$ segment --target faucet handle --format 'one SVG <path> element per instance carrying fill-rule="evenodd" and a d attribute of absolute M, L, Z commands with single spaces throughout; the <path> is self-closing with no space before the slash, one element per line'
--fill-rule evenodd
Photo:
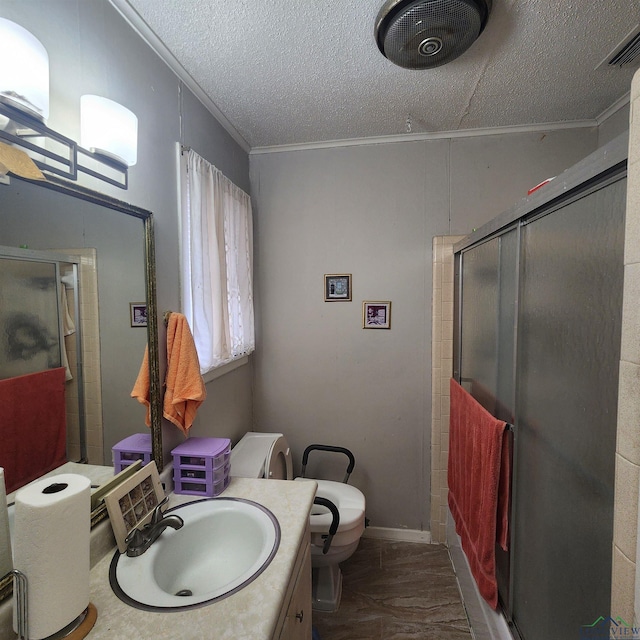
<path fill-rule="evenodd" d="M 142 543 L 144 539 L 142 532 L 137 528 L 133 528 L 129 533 L 125 539 L 124 542 L 127 546 L 129 548 L 139 547 Z"/>
<path fill-rule="evenodd" d="M 167 494 L 161 501 L 154 509 L 150 522 L 151 525 L 157 524 L 161 519 L 163 515 L 162 507 L 167 504 L 169 500 L 169 496 Z"/>

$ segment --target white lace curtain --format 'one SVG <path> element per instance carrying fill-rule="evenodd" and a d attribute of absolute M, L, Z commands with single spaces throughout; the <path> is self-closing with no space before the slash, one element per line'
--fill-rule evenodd
<path fill-rule="evenodd" d="M 235 185 L 210 163 L 190 149 L 182 157 L 181 255 L 183 311 L 191 327 L 203 373 L 251 353 L 255 348 L 252 278 L 253 254 L 252 217 L 250 197 Z"/>

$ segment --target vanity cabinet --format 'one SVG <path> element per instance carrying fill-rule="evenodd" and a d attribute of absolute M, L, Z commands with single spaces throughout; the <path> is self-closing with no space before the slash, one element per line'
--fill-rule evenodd
<path fill-rule="evenodd" d="M 311 571 L 310 533 L 307 527 L 294 567 L 291 581 L 285 597 L 285 604 L 281 613 L 277 629 L 281 630 L 275 634 L 275 640 L 311 640 L 312 634 L 312 594 Z"/>
<path fill-rule="evenodd" d="M 90 581 L 90 599 L 99 612 L 98 619 L 87 640 L 109 640 L 132 637 L 132 629 L 138 630 L 135 636 L 141 640 L 174 640 L 178 638 L 226 638 L 260 640 L 312 640 L 311 576 L 309 514 L 317 488 L 313 482 L 296 482 L 232 477 L 229 487 L 225 491 L 225 497 L 243 499 L 261 504 L 274 514 L 281 526 L 281 543 L 273 563 L 252 582 L 232 596 L 209 605 L 182 612 L 162 613 L 137 609 L 119 599 L 109 585 L 109 571 L 115 544 L 110 523 L 106 520 L 92 531 L 93 558 Z M 12 628 L 12 600 L 0 603 L 0 639 L 16 638 Z M 193 502 L 193 496 L 173 495 L 172 506 Z M 189 628 L 186 632 L 184 626 L 188 618 Z"/>

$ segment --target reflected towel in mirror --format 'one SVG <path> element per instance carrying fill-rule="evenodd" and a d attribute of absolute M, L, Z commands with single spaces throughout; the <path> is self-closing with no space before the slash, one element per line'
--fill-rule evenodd
<path fill-rule="evenodd" d="M 0 462 L 4 468 L 6 491 L 10 493 L 29 482 L 54 469 L 66 462 L 65 368 L 59 367 L 41 372 L 0 380 L 0 406 L 4 407 L 0 423 L 3 432 L 0 441 Z"/>
<path fill-rule="evenodd" d="M 141 366 L 135 383 L 132 391 L 130 395 L 146 407 L 145 423 L 147 427 L 151 427 L 150 408 L 150 374 L 149 367 L 148 344 L 145 349 Z"/>

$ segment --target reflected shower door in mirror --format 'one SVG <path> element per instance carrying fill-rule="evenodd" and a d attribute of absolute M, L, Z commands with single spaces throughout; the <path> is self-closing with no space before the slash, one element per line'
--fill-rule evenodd
<path fill-rule="evenodd" d="M 4 253 L 0 246 L 0 325 L 1 329 L 0 346 L 5 357 L 0 360 L 0 379 L 4 379 L 34 373 L 46 369 L 60 367 L 62 363 L 58 313 L 57 262 L 40 262 L 27 259 L 13 259 Z"/>
<path fill-rule="evenodd" d="M 78 258 L 53 253 L 0 246 L 0 404 L 4 409 L 0 432 L 0 466 L 4 468 L 6 489 L 9 493 L 59 466 L 68 460 L 87 461 L 84 407 L 91 408 L 84 400 L 85 383 L 92 387 L 93 407 L 99 405 L 100 389 L 95 379 L 83 380 L 81 328 L 79 320 Z"/>
<path fill-rule="evenodd" d="M 49 384 L 42 373 L 63 369 L 65 427 L 67 432 L 64 455 L 66 460 L 112 465 L 111 447 L 129 435 L 147 431 L 144 408 L 130 396 L 148 340 L 151 347 L 151 394 L 157 393 L 157 345 L 155 311 L 155 280 L 151 213 L 67 183 L 53 182 L 42 185 L 11 178 L 11 185 L 0 185 L 0 241 L 5 259 L 0 262 L 0 325 L 4 334 L 0 343 L 0 381 L 26 375 L 32 376 L 21 393 L 25 404 L 34 404 Z M 146 301 L 150 315 L 148 328 L 131 325 L 130 304 Z M 154 417 L 153 436 L 155 457 L 160 447 L 159 418 Z M 0 440 L 12 428 L 0 413 Z"/>

